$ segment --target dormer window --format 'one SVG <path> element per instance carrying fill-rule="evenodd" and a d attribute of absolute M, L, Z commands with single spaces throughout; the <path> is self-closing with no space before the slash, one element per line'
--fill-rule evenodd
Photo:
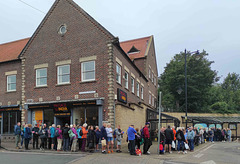
<path fill-rule="evenodd" d="M 128 51 L 128 54 L 137 53 L 141 51 L 139 50 L 135 47 L 135 46 L 131 46 L 133 47 Z"/>

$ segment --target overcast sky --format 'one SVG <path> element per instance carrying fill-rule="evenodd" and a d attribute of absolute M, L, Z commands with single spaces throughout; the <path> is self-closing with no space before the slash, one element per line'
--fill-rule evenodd
<path fill-rule="evenodd" d="M 212 66 L 213 69 L 219 71 L 218 76 L 225 77 L 230 72 L 240 73 L 240 0 L 73 0 L 115 36 L 119 37 L 120 41 L 123 41 L 136 38 L 154 35 L 155 45 L 157 56 L 159 75 L 163 72 L 166 65 L 175 54 L 186 49 L 190 51 L 201 50 L 206 50 L 209 54 L 209 59 L 216 62 Z M 24 38 L 30 37 L 36 29 L 51 6 L 55 0 L 0 0 L 0 44 Z"/>

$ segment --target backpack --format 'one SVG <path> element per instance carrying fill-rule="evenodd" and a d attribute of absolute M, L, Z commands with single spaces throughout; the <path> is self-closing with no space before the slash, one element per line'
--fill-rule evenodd
<path fill-rule="evenodd" d="M 63 135 L 66 136 L 68 135 L 68 128 L 64 128 L 63 131 Z"/>
<path fill-rule="evenodd" d="M 144 138 L 144 128 L 145 128 L 145 127 L 140 130 L 141 134 L 141 137 Z"/>
<path fill-rule="evenodd" d="M 59 131 L 60 130 L 56 130 L 55 133 L 55 137 L 59 137 L 60 136 Z"/>
<path fill-rule="evenodd" d="M 67 132 L 69 133 L 69 137 L 72 138 L 76 136 L 71 129 Z"/>
<path fill-rule="evenodd" d="M 176 138 L 178 139 L 176 140 L 181 140 L 182 139 L 180 133 L 178 133 Z"/>
<path fill-rule="evenodd" d="M 83 133 L 82 128 L 79 133 L 80 136 L 83 136 Z"/>
<path fill-rule="evenodd" d="M 212 135 L 212 131 L 210 129 L 209 134 Z"/>
<path fill-rule="evenodd" d="M 116 130 L 118 129 L 115 129 L 113 133 L 113 137 L 116 138 Z"/>

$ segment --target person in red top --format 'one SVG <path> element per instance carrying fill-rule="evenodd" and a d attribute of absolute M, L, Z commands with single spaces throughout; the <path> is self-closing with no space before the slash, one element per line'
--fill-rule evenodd
<path fill-rule="evenodd" d="M 145 127 L 143 129 L 144 145 L 143 150 L 144 148 L 143 153 L 143 154 L 150 155 L 150 152 L 148 151 L 151 145 L 150 135 L 149 132 L 149 128 L 150 124 L 148 121 L 145 125 Z"/>
<path fill-rule="evenodd" d="M 88 131 L 86 129 L 87 125 L 88 124 L 84 123 L 82 129 L 83 134 L 82 137 L 82 150 L 81 148 L 82 152 L 85 152 L 86 143 L 87 135 Z"/>

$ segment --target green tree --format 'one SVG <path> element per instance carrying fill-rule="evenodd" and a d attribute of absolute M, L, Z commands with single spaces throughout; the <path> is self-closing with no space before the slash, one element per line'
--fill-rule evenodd
<path fill-rule="evenodd" d="M 188 112 L 206 112 L 209 110 L 205 107 L 208 106 L 209 91 L 213 83 L 218 81 L 217 72 L 211 69 L 211 64 L 214 62 L 207 59 L 208 54 L 203 50 L 199 55 L 198 59 L 195 54 L 191 55 L 188 51 L 187 56 L 187 80 L 188 84 L 187 88 L 188 92 Z M 165 70 L 161 76 L 159 81 L 160 89 L 163 93 L 163 98 L 162 103 L 165 108 L 171 108 L 175 111 L 185 111 L 185 94 L 184 90 L 185 86 L 185 78 L 184 71 L 185 55 L 182 51 L 180 54 L 176 54 L 173 59 L 169 62 L 165 68 Z M 179 95 L 177 91 L 180 87 L 183 92 Z"/>

